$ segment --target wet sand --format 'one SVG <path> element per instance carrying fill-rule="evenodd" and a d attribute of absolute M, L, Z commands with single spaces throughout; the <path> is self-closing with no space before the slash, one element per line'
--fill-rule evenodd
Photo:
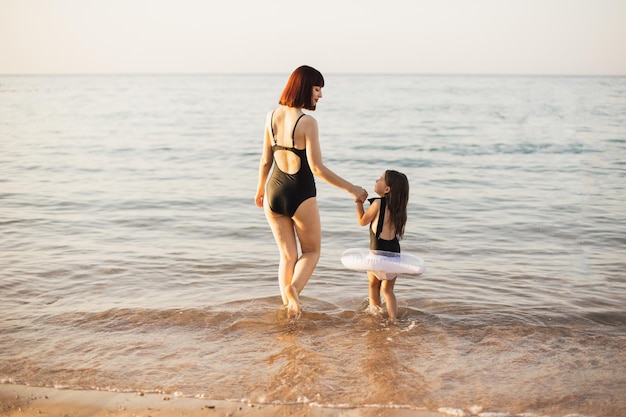
<path fill-rule="evenodd" d="M 282 405 L 259 404 L 240 402 L 182 398 L 161 394 L 119 393 L 100 391 L 84 391 L 33 387 L 10 384 L 0 384 L 0 416 L 9 417 L 106 417 L 234 417 L 238 416 L 261 417 L 284 417 L 288 416 L 313 417 L 442 417 L 443 414 L 413 409 L 355 408 L 331 408 L 305 404 Z"/>

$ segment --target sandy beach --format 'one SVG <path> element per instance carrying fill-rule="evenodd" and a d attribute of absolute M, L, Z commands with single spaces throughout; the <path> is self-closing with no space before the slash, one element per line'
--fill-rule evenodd
<path fill-rule="evenodd" d="M 7 417 L 25 417 L 36 416 L 59 417 L 211 417 L 233 417 L 237 416 L 266 417 L 299 416 L 335 417 L 442 417 L 443 414 L 413 409 L 349 408 L 328 408 L 307 404 L 281 405 L 259 404 L 230 401 L 222 401 L 174 397 L 170 395 L 133 393 L 120 393 L 100 391 L 72 390 L 33 387 L 10 384 L 0 384 L 0 415 Z"/>

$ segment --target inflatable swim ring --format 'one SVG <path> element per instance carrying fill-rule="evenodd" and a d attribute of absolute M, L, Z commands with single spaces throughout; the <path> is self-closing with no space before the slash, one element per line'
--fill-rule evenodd
<path fill-rule="evenodd" d="M 341 257 L 341 261 L 344 266 L 350 269 L 365 271 L 371 271 L 392 274 L 391 278 L 393 278 L 393 274 L 402 275 L 417 276 L 423 274 L 425 270 L 425 265 L 422 259 L 414 255 L 407 253 L 398 253 L 358 248 L 353 248 L 345 250 Z"/>

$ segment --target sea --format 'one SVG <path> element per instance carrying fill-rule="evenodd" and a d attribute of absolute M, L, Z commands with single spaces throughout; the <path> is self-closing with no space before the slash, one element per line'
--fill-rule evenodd
<path fill-rule="evenodd" d="M 254 204 L 266 112 L 274 108 L 290 73 L 276 74 L 82 75 L 0 75 L 0 383 L 66 389 L 156 393 L 184 397 L 272 404 L 308 404 L 312 407 L 425 410 L 455 416 L 619 417 L 626 415 L 626 77 L 337 74 L 325 74 L 326 85 L 315 112 L 324 162 L 334 172 L 373 193 L 374 181 L 388 168 L 406 173 L 410 183 L 409 215 L 401 250 L 423 258 L 427 271 L 419 276 L 399 276 L 395 285 L 399 308 L 397 324 L 367 308 L 368 285 L 366 273 L 345 268 L 340 257 L 348 248 L 368 248 L 368 229 L 358 225 L 353 197 L 317 178 L 317 194 L 322 224 L 321 259 L 301 296 L 303 315 L 296 320 L 286 318 L 277 281 L 279 254 L 263 211 Z"/>

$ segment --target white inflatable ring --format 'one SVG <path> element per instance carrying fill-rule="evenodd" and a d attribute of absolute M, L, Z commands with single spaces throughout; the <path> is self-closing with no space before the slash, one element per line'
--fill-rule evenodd
<path fill-rule="evenodd" d="M 401 275 L 417 276 L 425 273 L 425 265 L 422 259 L 414 255 L 407 253 L 397 253 L 358 248 L 354 248 L 345 250 L 341 257 L 341 261 L 344 266 L 350 269 L 364 271 L 370 271 Z"/>

